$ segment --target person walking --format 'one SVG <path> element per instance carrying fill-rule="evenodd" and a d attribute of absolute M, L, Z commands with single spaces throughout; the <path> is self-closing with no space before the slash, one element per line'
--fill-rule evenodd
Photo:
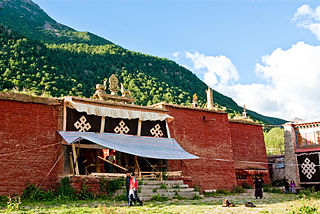
<path fill-rule="evenodd" d="M 264 181 L 260 176 L 259 178 L 255 178 L 255 183 L 254 181 L 255 189 L 255 196 L 257 200 L 258 196 L 261 200 L 263 196 L 262 185 L 264 182 Z"/>
<path fill-rule="evenodd" d="M 294 181 L 292 180 L 290 183 L 290 192 L 295 194 L 296 192 L 296 188 L 295 190 L 296 186 L 296 185 Z"/>
<path fill-rule="evenodd" d="M 132 201 L 136 204 L 137 200 L 139 203 L 141 207 L 143 204 L 143 202 L 139 199 L 138 194 L 138 185 L 137 180 L 133 171 L 131 174 L 131 177 L 129 189 L 129 206 L 132 206 Z"/>
<path fill-rule="evenodd" d="M 285 193 L 288 194 L 290 189 L 290 185 L 288 181 L 288 179 L 285 179 L 284 185 L 285 187 Z"/>

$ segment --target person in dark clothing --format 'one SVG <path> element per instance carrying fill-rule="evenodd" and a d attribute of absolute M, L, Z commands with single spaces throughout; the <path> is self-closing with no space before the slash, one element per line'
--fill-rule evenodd
<path fill-rule="evenodd" d="M 284 185 L 285 187 L 285 193 L 288 194 L 289 193 L 290 185 L 288 181 L 288 179 L 285 179 Z"/>
<path fill-rule="evenodd" d="M 128 202 L 129 204 L 129 190 L 131 177 L 129 172 L 126 172 L 126 194 Z"/>
<path fill-rule="evenodd" d="M 254 183 L 255 187 L 255 194 L 256 200 L 259 196 L 260 200 L 263 196 L 262 185 L 264 182 L 264 180 L 260 177 L 258 178 L 256 178 Z"/>

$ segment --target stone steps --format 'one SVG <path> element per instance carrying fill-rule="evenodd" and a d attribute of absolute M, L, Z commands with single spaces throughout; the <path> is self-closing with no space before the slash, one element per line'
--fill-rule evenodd
<path fill-rule="evenodd" d="M 189 188 L 189 186 L 188 185 L 183 183 L 183 180 L 167 180 L 163 181 L 155 180 L 143 180 L 139 183 L 142 183 L 142 185 L 138 185 L 139 190 L 138 193 L 140 199 L 143 200 L 149 200 L 154 196 L 162 196 L 170 198 L 168 199 L 177 198 L 182 198 L 191 199 L 195 197 L 195 196 L 199 196 L 199 192 L 194 191 L 194 188 Z M 113 195 L 118 195 L 125 194 L 125 186 L 124 186 L 119 190 Z"/>
<path fill-rule="evenodd" d="M 142 189 L 140 190 L 147 189 L 162 188 L 160 187 L 164 185 L 161 184 L 157 185 L 147 185 L 143 184 L 145 185 L 141 185 L 139 186 L 138 184 L 139 189 L 140 188 Z M 186 184 L 183 184 L 179 185 L 166 185 L 167 189 L 171 188 L 176 189 L 188 188 L 189 186 Z"/>

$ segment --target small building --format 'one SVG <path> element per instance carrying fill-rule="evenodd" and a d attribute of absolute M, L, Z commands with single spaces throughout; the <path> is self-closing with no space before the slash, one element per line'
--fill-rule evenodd
<path fill-rule="evenodd" d="M 285 167 L 284 158 L 284 154 L 281 154 L 277 155 L 270 155 L 268 156 L 268 160 L 269 166 L 268 164 L 269 169 L 269 173 L 271 181 L 281 180 L 285 179 Z"/>
<path fill-rule="evenodd" d="M 285 161 L 285 174 L 286 178 L 290 180 L 294 180 L 297 186 L 308 187 L 314 186 L 319 190 L 320 180 L 319 160 L 320 148 L 320 120 L 312 120 L 308 121 L 302 121 L 294 123 L 287 123 L 284 125 Z"/>

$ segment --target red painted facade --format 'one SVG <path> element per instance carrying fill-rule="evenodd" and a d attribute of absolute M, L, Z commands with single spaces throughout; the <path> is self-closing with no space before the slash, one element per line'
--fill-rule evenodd
<path fill-rule="evenodd" d="M 0 195 L 21 194 L 28 183 L 32 184 L 41 185 L 44 189 L 53 188 L 56 183 L 58 174 L 62 172 L 64 160 L 62 157 L 50 174 L 46 176 L 55 163 L 62 151 L 61 139 L 56 131 L 60 129 L 59 114 L 59 110 L 58 106 L 51 106 L 43 104 L 27 103 L 15 101 L 0 100 L 0 110 L 1 114 L 0 121 L 0 173 Z"/>
<path fill-rule="evenodd" d="M 268 162 L 267 157 L 262 126 L 258 125 L 249 124 L 238 122 L 229 122 L 230 126 L 232 143 L 234 158 L 235 161 L 240 164 L 236 164 L 236 171 L 239 165 L 241 169 L 245 168 L 249 173 L 246 177 L 246 179 L 236 179 L 239 185 L 245 182 L 251 185 L 253 184 L 252 174 L 250 173 L 254 172 L 258 174 L 260 170 L 252 170 L 255 168 L 268 168 L 266 164 L 262 164 Z M 263 177 L 266 183 L 270 183 L 269 173 L 263 173 Z M 248 163 L 244 161 L 253 162 L 261 162 L 259 163 Z M 237 161 L 242 161 L 238 162 Z"/>
<path fill-rule="evenodd" d="M 170 170 L 182 170 L 182 173 L 186 181 L 193 186 L 197 185 L 202 189 L 232 189 L 236 184 L 233 159 L 233 153 L 231 141 L 230 131 L 228 127 L 228 116 L 224 113 L 216 113 L 212 112 L 166 106 L 169 114 L 175 118 L 169 125 L 171 136 L 176 139 L 185 150 L 202 158 L 195 160 L 189 160 L 169 161 L 169 166 Z M 215 159 L 224 159 L 230 161 L 220 161 Z M 205 117 L 207 121 L 202 120 L 204 115 Z"/>
<path fill-rule="evenodd" d="M 236 178 L 235 167 L 238 160 L 267 162 L 262 127 L 257 125 L 230 122 L 226 113 L 197 108 L 191 108 L 173 105 L 163 105 L 174 118 L 169 124 L 171 136 L 176 139 L 185 150 L 202 158 L 195 160 L 169 160 L 169 171 L 182 171 L 184 181 L 193 186 L 198 185 L 202 190 L 223 189 L 231 189 L 238 184 L 242 184 Z M 21 194 L 28 183 L 39 185 L 46 189 L 55 188 L 59 175 L 63 175 L 64 169 L 64 156 L 57 162 L 63 151 L 62 140 L 57 131 L 62 130 L 63 116 L 63 104 L 51 105 L 43 103 L 37 103 L 0 99 L 0 110 L 2 114 L 0 120 L 0 172 L 0 195 Z M 75 187 L 82 182 L 73 182 Z M 267 177 L 265 182 L 270 182 Z"/>

